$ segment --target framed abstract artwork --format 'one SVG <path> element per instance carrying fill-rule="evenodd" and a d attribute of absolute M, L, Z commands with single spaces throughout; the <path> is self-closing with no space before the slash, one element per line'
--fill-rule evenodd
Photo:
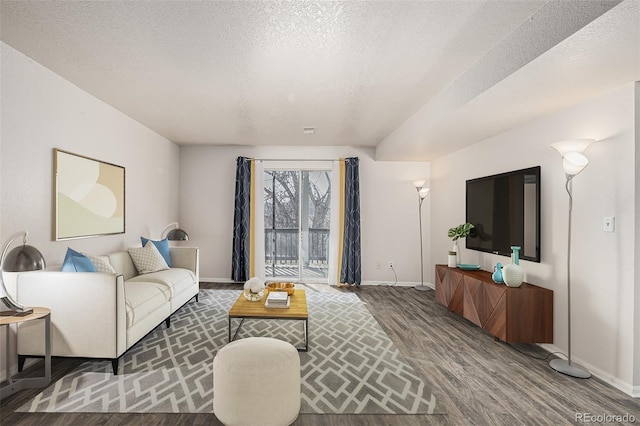
<path fill-rule="evenodd" d="M 125 168 L 120 166 L 54 148 L 54 240 L 62 240 L 125 233 Z"/>

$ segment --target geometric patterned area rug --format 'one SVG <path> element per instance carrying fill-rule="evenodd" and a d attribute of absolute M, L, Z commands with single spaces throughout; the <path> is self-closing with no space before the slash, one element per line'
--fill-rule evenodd
<path fill-rule="evenodd" d="M 172 316 L 170 330 L 162 324 L 128 351 L 120 361 L 120 373 L 113 376 L 110 361 L 87 361 L 53 384 L 17 410 L 22 412 L 213 413 L 213 380 L 212 361 L 218 349 L 228 343 L 228 310 L 240 294 L 240 290 L 218 290 L 202 289 L 198 301 L 191 301 Z M 301 413 L 370 414 L 444 414 L 437 404 L 430 385 L 420 379 L 360 300 L 355 294 L 314 292 L 307 290 L 309 316 L 309 352 L 301 352 Z M 303 321 L 247 319 L 237 337 L 268 336 L 288 341 L 295 346 L 301 346 L 303 341 Z M 233 320 L 233 328 L 239 324 L 239 320 Z"/>

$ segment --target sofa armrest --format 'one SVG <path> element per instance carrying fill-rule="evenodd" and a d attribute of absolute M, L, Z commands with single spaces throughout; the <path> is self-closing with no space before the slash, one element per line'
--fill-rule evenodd
<path fill-rule="evenodd" d="M 17 301 L 26 306 L 39 306 L 51 308 L 52 355 L 57 356 L 90 357 L 95 358 L 116 358 L 126 351 L 126 305 L 124 281 L 122 274 L 47 271 L 20 273 L 17 279 Z M 44 355 L 44 334 L 43 326 L 36 324 L 24 323 L 18 329 L 18 353 L 22 355 Z"/>
<path fill-rule="evenodd" d="M 172 266 L 176 268 L 181 268 L 191 270 L 195 275 L 197 284 L 199 281 L 199 248 L 195 247 L 170 247 L 170 253 Z"/>

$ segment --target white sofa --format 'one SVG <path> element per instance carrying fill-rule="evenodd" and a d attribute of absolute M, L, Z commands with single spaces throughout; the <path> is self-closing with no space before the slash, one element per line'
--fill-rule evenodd
<path fill-rule="evenodd" d="M 164 321 L 170 328 L 170 315 L 192 299 L 198 301 L 199 281 L 199 249 L 191 247 L 170 247 L 172 268 L 161 271 L 139 275 L 128 251 L 122 251 L 107 255 L 110 263 L 117 273 L 89 272 L 62 272 L 58 269 L 24 273 L 17 276 L 17 301 L 26 306 L 43 306 L 51 309 L 52 342 L 52 356 L 111 359 L 114 375 L 118 370 L 118 360 L 127 350 Z M 22 324 L 17 331 L 17 347 L 20 370 L 28 357 L 40 357 L 44 355 L 44 331 L 40 324 Z"/>

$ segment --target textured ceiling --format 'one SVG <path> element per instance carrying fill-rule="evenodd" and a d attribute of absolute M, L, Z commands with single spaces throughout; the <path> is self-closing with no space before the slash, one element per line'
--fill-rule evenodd
<path fill-rule="evenodd" d="M 90 93 L 178 144 L 295 145 L 377 145 L 380 159 L 431 159 L 472 143 L 556 108 L 640 78 L 638 67 L 638 1 L 576 1 L 470 1 L 354 2 L 80 1 L 1 1 L 1 40 Z M 556 73 L 568 64 L 587 62 L 606 51 L 617 68 L 590 78 L 580 71 L 584 87 L 574 88 L 575 95 L 561 93 L 558 103 L 538 98 L 556 85 Z M 504 107 L 515 92 L 523 108 Z M 303 127 L 316 127 L 315 135 L 303 135 Z"/>

